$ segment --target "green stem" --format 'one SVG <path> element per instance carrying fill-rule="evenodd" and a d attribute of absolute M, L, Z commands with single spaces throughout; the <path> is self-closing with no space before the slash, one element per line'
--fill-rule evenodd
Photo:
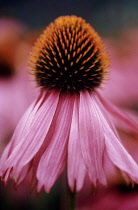
<path fill-rule="evenodd" d="M 67 210 L 76 210 L 77 209 L 76 206 L 77 201 L 76 203 L 76 196 L 77 198 L 76 193 L 75 190 L 73 193 L 70 189 L 68 185 L 67 187 Z"/>

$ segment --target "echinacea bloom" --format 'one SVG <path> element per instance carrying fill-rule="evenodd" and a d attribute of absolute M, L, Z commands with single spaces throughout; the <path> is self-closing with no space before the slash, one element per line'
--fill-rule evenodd
<path fill-rule="evenodd" d="M 65 16 L 58 18 L 47 27 L 36 43 L 32 52 L 29 65 L 33 70 L 38 84 L 41 88 L 39 97 L 32 104 L 28 109 L 20 121 L 10 142 L 2 155 L 0 165 L 0 175 L 6 183 L 9 178 L 13 178 L 17 184 L 21 183 L 28 175 L 33 177 L 31 181 L 32 185 L 36 184 L 38 193 L 44 187 L 45 191 L 49 192 L 54 183 L 65 168 L 67 168 L 68 183 L 72 191 L 76 188 L 77 192 L 83 187 L 85 175 L 88 175 L 91 182 L 94 186 L 98 183 L 106 184 L 106 177 L 103 165 L 105 153 L 111 161 L 112 164 L 119 168 L 123 175 L 134 182 L 138 182 L 138 166 L 122 145 L 114 125 L 109 115 L 117 116 L 119 120 L 129 128 L 135 131 L 137 128 L 136 124 L 130 120 L 116 108 L 104 99 L 98 90 L 107 73 L 107 69 L 109 64 L 108 57 L 103 44 L 100 38 L 93 28 L 88 24 L 82 18 L 74 16 Z"/>

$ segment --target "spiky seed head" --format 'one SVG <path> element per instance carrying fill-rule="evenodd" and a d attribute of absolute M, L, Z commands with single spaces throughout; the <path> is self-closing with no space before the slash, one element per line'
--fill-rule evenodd
<path fill-rule="evenodd" d="M 85 89 L 92 90 L 96 87 L 100 86 L 101 83 L 107 74 L 107 70 L 106 69 L 109 65 L 109 61 L 108 56 L 101 39 L 90 24 L 86 23 L 85 20 L 80 17 L 74 16 L 61 16 L 49 25 L 38 39 L 34 47 L 31 55 L 29 61 L 29 66 L 33 69 L 38 85 L 49 90 L 54 89 L 64 92 L 78 92 Z"/>

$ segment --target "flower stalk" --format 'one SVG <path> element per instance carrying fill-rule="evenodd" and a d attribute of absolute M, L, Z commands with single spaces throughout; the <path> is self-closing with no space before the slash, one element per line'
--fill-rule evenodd
<path fill-rule="evenodd" d="M 73 192 L 71 191 L 69 186 L 67 184 L 67 210 L 77 210 L 77 196 L 76 191 Z"/>

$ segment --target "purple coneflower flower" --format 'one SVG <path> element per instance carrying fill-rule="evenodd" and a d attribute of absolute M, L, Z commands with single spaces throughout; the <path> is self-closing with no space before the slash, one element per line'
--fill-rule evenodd
<path fill-rule="evenodd" d="M 0 165 L 0 175 L 6 183 L 9 178 L 13 178 L 19 185 L 28 175 L 32 175 L 32 184 L 37 184 L 37 192 L 44 188 L 48 193 L 55 182 L 64 169 L 67 168 L 68 182 L 72 191 L 76 188 L 77 192 L 83 187 L 85 175 L 88 175 L 91 182 L 95 187 L 97 183 L 106 184 L 106 177 L 104 169 L 104 155 L 106 154 L 113 164 L 120 169 L 121 172 L 135 182 L 138 182 L 138 166 L 122 145 L 114 125 L 109 115 L 117 116 L 121 122 L 134 130 L 136 129 L 136 125 L 125 116 L 102 97 L 98 90 L 103 80 L 107 76 L 108 57 L 100 38 L 93 28 L 88 24 L 82 18 L 74 16 L 58 17 L 54 22 L 49 25 L 37 41 L 30 57 L 30 65 L 34 72 L 38 84 L 41 88 L 40 95 L 28 109 L 19 123 L 9 144 L 2 155 Z"/>

